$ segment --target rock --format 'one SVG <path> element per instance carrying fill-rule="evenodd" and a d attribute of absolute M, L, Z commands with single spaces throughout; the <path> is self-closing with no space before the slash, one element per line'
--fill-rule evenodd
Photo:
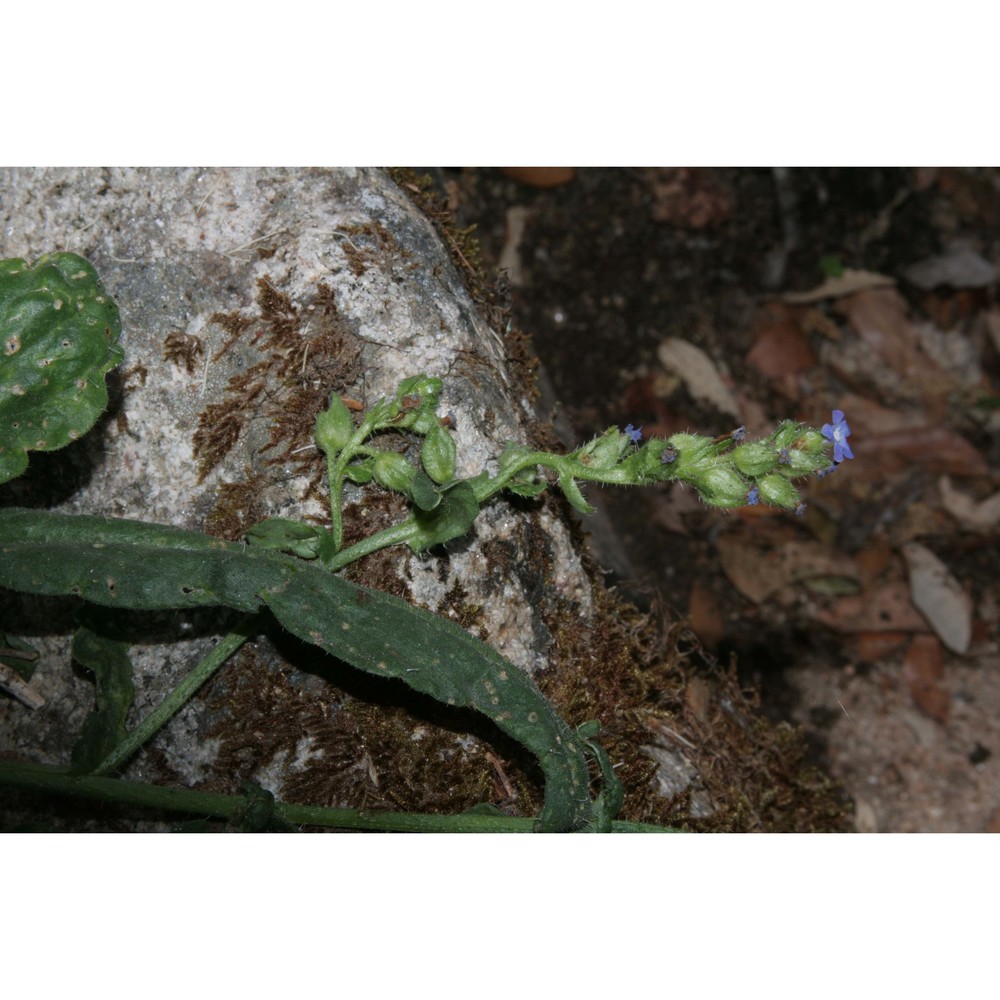
<path fill-rule="evenodd" d="M 9 169 L 1 171 L 3 256 L 35 257 L 54 250 L 72 250 L 91 261 L 121 309 L 126 361 L 118 376 L 118 403 L 91 435 L 62 452 L 32 462 L 34 473 L 5 487 L 0 502 L 160 522 L 240 539 L 250 526 L 268 516 L 325 518 L 325 468 L 310 439 L 315 416 L 333 390 L 367 403 L 392 392 L 404 377 L 423 372 L 446 380 L 441 404 L 454 415 L 459 477 L 492 468 L 507 439 L 525 440 L 526 389 L 512 373 L 502 335 L 484 321 L 431 222 L 386 174 L 375 170 L 207 169 Z M 547 662 L 550 640 L 541 593 L 556 593 L 583 617 L 591 612 L 590 586 L 564 524 L 543 507 L 516 514 L 501 500 L 483 512 L 472 535 L 449 545 L 447 555 L 417 556 L 397 547 L 358 563 L 356 578 L 456 617 L 455 605 L 476 610 L 474 628 L 519 667 L 532 672 Z M 68 638 L 75 608 L 0 594 L 0 615 L 13 633 L 38 636 L 42 659 L 34 681 L 49 705 L 31 714 L 7 698 L 0 705 L 0 750 L 62 764 L 94 690 L 68 668 Z M 138 698 L 129 725 L 160 701 L 232 620 L 222 612 L 153 616 L 143 646 L 133 648 Z M 160 759 L 171 760 L 172 780 L 193 783 L 211 773 L 220 740 L 208 735 L 217 715 L 196 698 L 155 742 Z M 367 503 L 371 491 L 348 490 L 347 532 L 369 534 L 368 525 L 404 512 Z M 271 757 L 256 756 L 246 770 L 281 795 L 283 778 Z M 140 754 L 127 774 L 150 775 L 149 757 Z"/>

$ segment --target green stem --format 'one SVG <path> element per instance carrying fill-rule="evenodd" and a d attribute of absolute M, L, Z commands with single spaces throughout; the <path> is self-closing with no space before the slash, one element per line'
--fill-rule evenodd
<path fill-rule="evenodd" d="M 338 552 L 324 564 L 332 573 L 347 565 L 375 551 L 393 545 L 407 542 L 419 535 L 421 527 L 411 518 L 376 533 L 361 540 L 348 548 Z"/>
<path fill-rule="evenodd" d="M 131 732 L 90 773 L 95 776 L 105 775 L 118 769 L 136 750 L 150 739 L 240 647 L 259 627 L 259 615 L 255 613 L 244 617 L 233 631 L 221 639 L 211 652 L 200 661 L 180 684 Z"/>
<path fill-rule="evenodd" d="M 239 821 L 248 805 L 246 796 L 206 793 L 191 789 L 174 788 L 92 775 L 74 775 L 55 767 L 0 758 L 0 784 L 44 793 L 68 795 Z M 486 814 L 462 814 L 454 816 L 344 809 L 299 805 L 275 802 L 272 814 L 275 820 L 295 825 L 320 826 L 339 829 L 403 832 L 533 833 L 537 821 L 533 818 L 514 817 Z M 612 823 L 612 832 L 676 832 L 668 828 L 645 824 L 616 821 Z"/>

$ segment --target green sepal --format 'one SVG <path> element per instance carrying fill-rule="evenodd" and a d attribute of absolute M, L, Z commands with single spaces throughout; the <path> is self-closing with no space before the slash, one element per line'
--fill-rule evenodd
<path fill-rule="evenodd" d="M 472 485 L 467 481 L 463 480 L 455 483 L 439 495 L 439 502 L 433 510 L 418 510 L 413 513 L 414 521 L 420 526 L 421 534 L 409 542 L 411 549 L 420 551 L 464 535 L 470 530 L 479 512 L 479 503 Z"/>
<path fill-rule="evenodd" d="M 746 482 L 732 469 L 722 463 L 703 469 L 697 477 L 693 477 L 689 480 L 698 491 L 703 501 L 711 506 L 722 507 L 744 506 L 749 488 Z"/>
<path fill-rule="evenodd" d="M 630 438 L 615 427 L 611 427 L 602 435 L 596 438 L 573 453 L 572 457 L 591 470 L 602 470 L 609 469 L 616 465 L 631 443 Z"/>
<path fill-rule="evenodd" d="M 97 632 L 82 626 L 73 637 L 71 659 L 93 674 L 95 683 L 95 706 L 85 719 L 78 738 L 71 751 L 72 770 L 77 773 L 87 773 L 94 769 L 127 736 L 126 719 L 134 699 L 133 668 L 126 643 Z"/>
<path fill-rule="evenodd" d="M 30 265 L 23 259 L 0 260 L 0 484 L 22 474 L 28 464 L 27 451 L 52 451 L 63 447 L 90 430 L 109 402 L 104 375 L 123 360 L 120 317 L 117 305 L 103 287 L 92 264 L 74 253 L 56 253 L 43 256 Z"/>
<path fill-rule="evenodd" d="M 306 559 L 322 558 L 332 554 L 333 541 L 331 533 L 326 529 L 316 525 L 284 518 L 269 518 L 249 529 L 246 536 L 248 541 L 255 546 L 279 550 Z"/>
<path fill-rule="evenodd" d="M 350 411 L 335 391 L 330 397 L 328 409 L 318 414 L 315 423 L 314 436 L 318 447 L 329 456 L 333 457 L 346 447 L 355 433 L 354 421 Z"/>
<path fill-rule="evenodd" d="M 787 509 L 793 509 L 797 507 L 800 498 L 798 492 L 788 479 L 781 475 L 773 473 L 757 479 L 756 483 L 761 501 L 770 505 Z"/>
<path fill-rule="evenodd" d="M 738 471 L 746 476 L 755 477 L 773 471 L 778 461 L 778 456 L 772 447 L 762 442 L 751 442 L 736 447 L 732 453 L 732 461 Z"/>

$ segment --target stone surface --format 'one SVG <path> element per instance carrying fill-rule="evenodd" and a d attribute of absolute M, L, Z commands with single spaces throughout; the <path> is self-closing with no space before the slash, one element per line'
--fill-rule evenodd
<path fill-rule="evenodd" d="M 268 515 L 322 516 L 322 464 L 309 443 L 310 416 L 332 390 L 370 402 L 418 371 L 445 378 L 442 408 L 455 414 L 460 476 L 491 468 L 507 439 L 523 440 L 529 404 L 507 364 L 503 339 L 480 316 L 434 227 L 387 175 L 373 170 L 193 169 L 8 169 L 0 172 L 0 247 L 5 258 L 69 249 L 90 259 L 121 309 L 126 357 L 111 412 L 86 439 L 53 456 L 33 457 L 28 477 L 5 487 L 0 502 L 141 519 L 198 529 L 221 524 L 231 536 Z M 390 588 L 436 610 L 458 580 L 482 614 L 477 626 L 503 654 L 528 671 L 545 664 L 551 639 L 538 611 L 538 591 L 551 586 L 584 617 L 590 612 L 591 591 L 565 525 L 543 508 L 526 515 L 499 501 L 482 514 L 473 536 L 450 545 L 447 558 L 396 551 L 378 567 L 395 578 Z M 64 762 L 73 737 L 92 702 L 93 687 L 69 669 L 68 640 L 74 609 L 62 603 L 32 601 L 0 594 L 0 617 L 43 652 L 33 684 L 48 700 L 37 713 L 6 697 L 0 699 L 0 749 L 41 761 Z M 150 616 L 146 644 L 133 650 L 138 696 L 130 723 L 150 709 L 227 626 L 226 614 Z M 179 714 L 156 745 L 181 780 L 199 781 L 211 764 L 219 742 L 204 738 L 209 712 L 197 701 Z M 237 438 L 208 474 L 195 446 L 200 428 L 215 426 L 230 412 L 243 413 Z M 224 518 L 219 511 L 225 485 L 244 482 L 249 490 Z M 279 422 L 300 407 L 306 415 L 300 428 L 281 437 Z M 260 766 L 259 779 L 280 794 L 282 768 Z M 368 512 L 360 495 L 349 493 L 356 529 Z M 233 378 L 260 385 L 254 398 L 233 391 Z M 236 316 L 248 321 L 241 336 L 226 349 Z M 140 755 L 128 773 L 142 778 L 149 765 Z M 506 552 L 510 572 L 495 568 L 495 552 Z"/>

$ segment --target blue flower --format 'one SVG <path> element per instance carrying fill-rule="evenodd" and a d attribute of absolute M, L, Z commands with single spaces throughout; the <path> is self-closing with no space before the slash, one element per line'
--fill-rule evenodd
<path fill-rule="evenodd" d="M 630 422 L 626 427 L 624 432 L 634 444 L 638 445 L 642 439 L 642 428 L 635 429 Z"/>
<path fill-rule="evenodd" d="M 746 494 L 746 501 L 748 505 L 755 506 L 759 504 L 759 491 L 757 486 L 755 486 Z"/>
<path fill-rule="evenodd" d="M 746 437 L 746 428 L 742 425 L 731 432 L 731 439 L 735 442 L 742 442 Z"/>
<path fill-rule="evenodd" d="M 821 430 L 823 436 L 834 444 L 834 463 L 838 464 L 846 459 L 853 459 L 854 456 L 850 446 L 847 442 L 847 438 L 851 433 L 849 426 L 844 418 L 844 413 L 840 410 L 833 410 L 832 415 L 833 424 L 824 424 Z"/>
<path fill-rule="evenodd" d="M 660 453 L 660 464 L 671 464 L 678 458 L 678 450 L 670 444 Z"/>

